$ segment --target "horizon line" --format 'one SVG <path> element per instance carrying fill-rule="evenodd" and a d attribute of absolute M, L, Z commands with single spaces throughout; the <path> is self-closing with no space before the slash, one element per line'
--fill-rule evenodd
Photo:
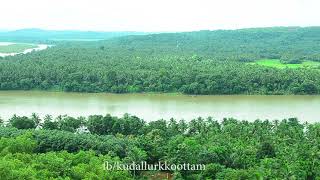
<path fill-rule="evenodd" d="M 232 30 L 236 30 L 255 29 L 274 28 L 309 28 L 320 27 L 320 25 L 314 25 L 310 26 L 268 26 L 262 27 L 264 26 L 253 27 L 233 28 L 226 28 L 206 29 L 201 29 L 189 30 L 169 31 L 144 31 L 146 30 L 141 31 L 137 30 L 97 30 L 77 29 L 58 29 L 40 28 L 36 27 L 12 29 L 8 29 L 0 28 L 0 32 L 11 32 L 25 30 L 31 30 L 50 31 L 67 31 L 86 32 L 99 32 L 103 33 L 118 32 L 123 32 L 150 33 L 172 33 L 187 32 L 206 31 L 217 31 Z"/>

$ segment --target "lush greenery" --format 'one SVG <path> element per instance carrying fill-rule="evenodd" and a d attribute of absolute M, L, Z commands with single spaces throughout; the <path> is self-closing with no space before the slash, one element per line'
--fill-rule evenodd
<path fill-rule="evenodd" d="M 31 118 L 14 116 L 0 128 L 0 171 L 1 179 L 47 179 L 51 178 L 90 179 L 128 179 L 133 178 L 137 179 L 144 178 L 145 173 L 122 171 L 106 171 L 101 167 L 104 161 L 112 162 L 119 161 L 124 163 L 146 161 L 151 164 L 161 161 L 177 164 L 182 163 L 205 164 L 207 168 L 203 171 L 183 171 L 169 172 L 177 179 L 311 179 L 320 177 L 319 149 L 320 137 L 320 123 L 311 124 L 300 123 L 295 118 L 279 121 L 257 120 L 253 122 L 239 121 L 232 119 L 224 119 L 221 123 L 209 118 L 205 119 L 200 118 L 187 122 L 172 119 L 168 121 L 162 120 L 152 121 L 148 123 L 135 116 L 125 115 L 121 118 L 108 115 L 104 116 L 94 115 L 87 118 L 82 117 L 76 118 L 65 116 L 60 116 L 55 119 L 48 115 L 42 120 L 34 113 Z"/>
<path fill-rule="evenodd" d="M 30 44 L 18 43 L 17 44 L 13 44 L 2 46 L 0 46 L 0 53 L 20 53 L 24 51 L 25 50 L 35 48 L 38 46 L 36 45 Z"/>
<path fill-rule="evenodd" d="M 140 92 L 182 92 L 188 94 L 318 94 L 320 89 L 320 74 L 318 69 L 303 68 L 295 69 L 278 69 L 236 62 L 220 62 L 209 59 L 205 59 L 195 56 L 186 58 L 176 57 L 150 57 L 146 58 L 138 57 L 125 57 L 121 58 L 118 56 L 113 57 L 109 54 L 98 48 L 78 49 L 63 47 L 57 47 L 47 50 L 26 55 L 21 55 L 0 60 L 0 90 L 29 90 L 33 89 L 66 91 L 81 92 L 110 92 L 117 93 Z"/>
<path fill-rule="evenodd" d="M 60 42 L 48 50 L 10 57 L 0 59 L 0 90 L 28 90 L 33 89 L 84 92 L 108 92 L 119 93 L 142 92 L 180 92 L 188 94 L 318 94 L 320 89 L 320 73 L 316 65 L 311 68 L 287 68 L 279 69 L 244 63 L 263 58 L 281 59 L 281 63 L 297 63 L 308 60 L 301 65 L 319 60 L 320 49 L 318 45 L 320 28 L 280 28 L 248 29 L 232 31 L 204 31 L 187 33 L 161 34 L 121 37 L 106 41 L 94 42 Z"/>
<path fill-rule="evenodd" d="M 120 47 L 124 50 L 134 51 L 132 52 L 143 51 L 149 55 L 179 55 L 192 56 L 193 54 L 218 60 L 233 60 L 245 62 L 258 60 L 259 59 L 279 59 L 290 62 L 296 62 L 300 60 L 305 60 L 320 61 L 320 47 L 318 46 L 320 39 L 320 27 L 310 27 L 306 28 L 292 27 L 277 27 L 273 28 L 263 28 L 232 30 L 204 31 L 195 32 L 158 34 L 140 36 L 127 36 L 110 40 L 105 43 L 105 48 L 115 48 Z"/>

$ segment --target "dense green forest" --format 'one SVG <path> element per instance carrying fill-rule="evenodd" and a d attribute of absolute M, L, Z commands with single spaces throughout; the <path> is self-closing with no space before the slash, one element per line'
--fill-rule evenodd
<path fill-rule="evenodd" d="M 264 58 L 279 59 L 284 63 L 300 63 L 306 60 L 320 61 L 320 27 L 301 28 L 291 27 L 289 28 L 272 28 L 192 32 L 188 33 L 175 33 L 120 37 L 104 41 L 94 42 L 58 42 L 52 47 L 47 50 L 9 57 L 0 58 L 0 90 L 30 90 L 35 89 L 80 92 L 107 92 L 120 93 L 143 92 L 179 92 L 189 94 L 319 94 L 320 88 L 320 77 L 319 68 L 315 68 L 279 69 L 246 63 Z"/>
<path fill-rule="evenodd" d="M 291 62 L 296 63 L 302 60 L 309 60 L 320 61 L 320 49 L 319 45 L 320 39 L 320 27 L 310 27 L 306 28 L 294 27 L 275 27 L 273 28 L 260 28 L 232 30 L 203 31 L 180 33 L 171 33 L 153 34 L 142 36 L 128 36 L 112 39 L 105 42 L 105 48 L 113 48 L 137 52 L 142 52 L 149 56 L 152 55 L 156 56 L 179 55 L 191 56 L 195 54 L 217 60 L 228 61 L 232 60 L 246 62 L 265 58 L 272 59 L 280 59 L 286 62 Z"/>
<path fill-rule="evenodd" d="M 199 118 L 186 122 L 182 120 L 178 121 L 171 119 L 167 121 L 163 120 L 157 120 L 147 123 L 138 117 L 127 114 L 121 117 L 95 115 L 77 118 L 66 116 L 60 116 L 54 119 L 48 115 L 42 120 L 34 113 L 31 117 L 14 116 L 0 126 L 0 171 L 1 179 L 122 179 L 143 179 L 149 177 L 145 172 L 119 171 L 110 171 L 104 170 L 102 165 L 104 161 L 126 163 L 144 161 L 151 164 L 161 161 L 166 161 L 173 164 L 187 163 L 198 164 L 205 164 L 206 168 L 202 171 L 180 171 L 168 172 L 176 179 L 306 179 L 315 179 L 320 177 L 319 148 L 320 123 L 300 123 L 297 119 L 292 118 L 279 121 L 257 120 L 253 122 L 241 121 L 230 118 L 219 122 L 211 118 Z"/>

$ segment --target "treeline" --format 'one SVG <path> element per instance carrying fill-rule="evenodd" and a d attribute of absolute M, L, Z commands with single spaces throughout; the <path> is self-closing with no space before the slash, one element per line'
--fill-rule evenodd
<path fill-rule="evenodd" d="M 47 115 L 43 120 L 34 114 L 30 117 L 14 116 L 0 128 L 0 171 L 2 179 L 21 179 L 30 173 L 34 178 L 43 179 L 53 178 L 90 179 L 124 179 L 133 178 L 137 179 L 146 178 L 143 172 L 111 171 L 104 171 L 101 164 L 106 160 L 111 162 L 119 161 L 124 163 L 146 161 L 151 164 L 161 161 L 166 161 L 172 164 L 205 164 L 207 168 L 203 171 L 183 171 L 169 172 L 177 179 L 290 179 L 316 179 L 320 177 L 319 149 L 320 137 L 320 124 L 300 123 L 297 119 L 292 118 L 279 121 L 257 120 L 253 122 L 241 121 L 230 118 L 219 122 L 211 118 L 199 118 L 186 122 L 182 120 L 178 121 L 174 119 L 152 121 L 148 123 L 137 117 L 126 114 L 122 117 L 93 115 L 86 118 L 82 117 L 77 118 L 65 116 L 60 116 L 54 119 Z"/>
<path fill-rule="evenodd" d="M 0 90 L 31 90 L 35 89 L 44 90 L 51 90 L 79 92 L 104 92 L 121 93 L 144 92 L 179 92 L 187 94 L 319 94 L 320 86 L 320 74 L 318 69 L 303 68 L 299 69 L 278 69 L 236 62 L 220 62 L 198 56 L 184 57 L 175 57 L 171 56 L 161 57 L 141 57 L 134 54 L 112 55 L 98 48 L 78 48 L 61 46 L 57 46 L 41 52 L 37 52 L 25 55 L 20 55 L 0 60 Z"/>

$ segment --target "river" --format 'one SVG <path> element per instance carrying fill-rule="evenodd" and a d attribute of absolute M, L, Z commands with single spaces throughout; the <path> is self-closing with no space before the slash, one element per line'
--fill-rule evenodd
<path fill-rule="evenodd" d="M 12 52 L 13 53 L 0 53 L 0 57 L 13 56 L 20 54 L 25 54 L 30 53 L 34 51 L 39 51 L 44 50 L 50 47 L 52 47 L 52 45 L 42 44 L 37 44 L 37 47 L 33 48 L 25 49 L 24 51 L 16 53 Z M 4 42 L 0 42 L 0 46 L 6 46 L 16 44 L 18 43 Z"/>
<path fill-rule="evenodd" d="M 320 96 L 252 96 L 240 95 L 226 96 L 222 95 L 218 96 L 193 96 L 181 95 L 159 94 L 115 94 L 93 93 L 75 93 L 55 92 L 33 91 L 0 91 L 0 117 L 6 120 L 14 114 L 30 116 L 34 112 L 38 114 L 42 117 L 47 114 L 53 115 L 54 117 L 65 114 L 76 117 L 81 116 L 86 116 L 94 114 L 99 114 L 104 115 L 108 113 L 118 116 L 122 116 L 125 112 L 142 118 L 147 121 L 157 120 L 162 118 L 167 119 L 172 118 L 189 120 L 200 116 L 205 117 L 211 116 L 219 121 L 225 117 L 233 117 L 242 120 L 269 119 L 271 120 L 292 117 L 297 117 L 300 121 L 316 122 L 320 120 Z"/>

